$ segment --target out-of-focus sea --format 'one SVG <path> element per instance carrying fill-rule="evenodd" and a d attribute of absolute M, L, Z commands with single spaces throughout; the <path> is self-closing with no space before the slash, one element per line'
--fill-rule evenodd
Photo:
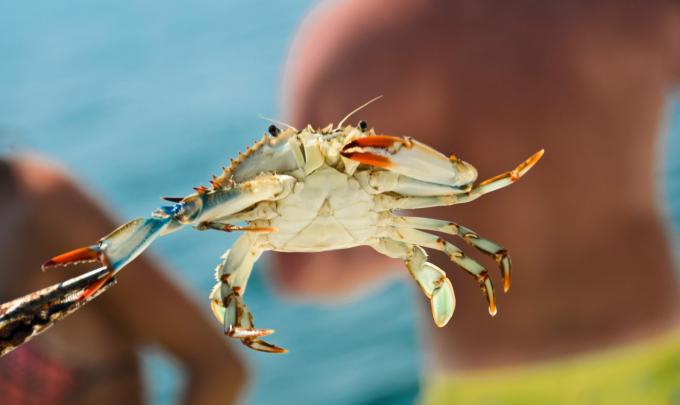
<path fill-rule="evenodd" d="M 311 1 L 264 1 L 132 2 L 75 0 L 67 2 L 0 2 L 0 143 L 5 151 L 12 149 L 37 151 L 64 162 L 82 181 L 87 182 L 121 221 L 148 213 L 161 204 L 159 196 L 188 194 L 193 186 L 203 184 L 233 156 L 262 135 L 269 124 L 257 115 L 277 117 L 280 82 L 286 50 Z M 374 294 L 337 307 L 320 307 L 284 301 L 263 278 L 267 265 L 264 259 L 255 270 L 246 298 L 260 325 L 278 329 L 272 340 L 291 350 L 287 356 L 275 356 L 249 352 L 239 344 L 233 345 L 252 363 L 255 378 L 247 399 L 250 404 L 411 404 L 418 392 L 421 362 L 416 328 L 417 296 L 406 282 L 395 281 Z M 232 235 L 186 230 L 158 240 L 150 250 L 169 264 L 173 273 L 208 311 L 207 295 L 214 283 L 213 270 L 221 254 L 234 241 Z M 175 403 L 182 372 L 152 348 L 145 353 L 145 368 L 152 387 L 148 395 L 156 404 Z"/>
<path fill-rule="evenodd" d="M 131 2 L 73 0 L 69 2 L 0 2 L 0 144 L 4 150 L 28 150 L 41 152 L 64 162 L 83 181 L 88 183 L 121 220 L 149 213 L 160 204 L 159 195 L 183 195 L 206 180 L 240 150 L 262 134 L 268 123 L 258 118 L 258 114 L 277 117 L 281 73 L 286 51 L 295 30 L 312 1 L 269 2 L 265 1 Z M 422 365 L 415 301 L 420 298 L 409 283 L 395 281 L 371 295 L 340 306 L 324 307 L 288 302 L 279 297 L 263 276 L 267 267 L 264 259 L 255 271 L 246 299 L 261 325 L 278 329 L 274 341 L 292 350 L 286 357 L 245 352 L 255 374 L 247 400 L 250 404 L 411 404 L 419 391 L 419 371 Z M 221 253 L 234 241 L 231 235 L 187 230 L 159 240 L 150 250 L 168 263 L 172 272 L 208 311 L 207 295 L 213 283 L 212 271 Z M 144 353 L 146 373 L 151 386 L 148 396 L 156 404 L 175 403 L 182 372 L 160 352 L 150 348 Z M 669 120 L 670 136 L 659 146 L 666 163 L 659 166 L 672 222 L 680 224 L 680 160 L 673 151 L 680 151 L 680 120 Z M 669 117 L 680 117 L 678 103 Z"/>

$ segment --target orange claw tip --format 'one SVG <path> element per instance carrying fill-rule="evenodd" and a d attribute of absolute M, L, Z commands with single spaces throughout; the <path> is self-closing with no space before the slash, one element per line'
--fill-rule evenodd
<path fill-rule="evenodd" d="M 518 171 L 525 171 L 529 169 L 533 166 L 541 159 L 544 154 L 545 151 L 546 150 L 542 149 L 537 152 L 524 161 L 520 166 Z"/>
<path fill-rule="evenodd" d="M 86 300 L 102 288 L 111 277 L 111 275 L 108 275 L 91 284 L 84 290 L 78 300 Z"/>
<path fill-rule="evenodd" d="M 510 277 L 506 277 L 504 280 L 504 289 L 503 287 L 504 293 L 506 293 L 510 290 L 511 280 L 510 282 Z"/>
<path fill-rule="evenodd" d="M 95 244 L 94 246 L 79 248 L 54 257 L 42 264 L 41 268 L 44 271 L 54 267 L 56 267 L 85 262 L 98 261 L 99 259 L 99 247 Z"/>
<path fill-rule="evenodd" d="M 544 155 L 545 149 L 541 149 L 533 155 L 527 159 L 527 164 L 528 162 L 531 166 L 532 165 L 538 162 L 542 157 Z"/>
<path fill-rule="evenodd" d="M 387 135 L 373 135 L 356 139 L 348 144 L 344 148 L 345 150 L 354 147 L 373 147 L 384 148 L 389 147 L 396 143 L 406 143 L 406 141 L 399 137 Z"/>
<path fill-rule="evenodd" d="M 495 304 L 490 302 L 488 310 L 490 315 L 493 317 L 495 317 L 497 314 L 497 308 Z"/>
<path fill-rule="evenodd" d="M 391 160 L 387 157 L 371 153 L 363 152 L 353 152 L 344 154 L 342 155 L 346 157 L 357 162 L 373 166 L 384 168 L 391 168 L 392 164 Z"/>

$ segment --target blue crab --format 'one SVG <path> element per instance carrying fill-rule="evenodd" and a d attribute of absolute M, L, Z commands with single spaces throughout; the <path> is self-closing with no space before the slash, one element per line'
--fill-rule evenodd
<path fill-rule="evenodd" d="M 318 252 L 366 245 L 387 256 L 402 259 L 409 272 L 430 302 L 433 321 L 439 327 L 444 327 L 453 315 L 456 302 L 453 287 L 443 270 L 429 262 L 424 248 L 445 253 L 451 261 L 473 276 L 486 298 L 489 312 L 493 317 L 497 311 L 493 284 L 485 268 L 450 242 L 428 231 L 454 236 L 494 259 L 499 266 L 506 293 L 510 287 L 511 263 L 506 249 L 463 226 L 444 220 L 398 215 L 397 211 L 466 203 L 517 181 L 542 157 L 542 149 L 512 170 L 476 184 L 477 172 L 474 167 L 453 155 L 447 156 L 412 138 L 378 134 L 362 121 L 356 126 L 331 126 L 318 130 L 308 127 L 300 131 L 291 127 L 284 130 L 272 125 L 262 138 L 238 157 L 218 176 L 213 176 L 210 187 L 197 186 L 194 193 L 182 198 L 164 198 L 173 204 L 157 209 L 150 217 L 133 219 L 92 245 L 54 257 L 43 265 L 43 270 L 86 261 L 99 261 L 106 269 L 77 291 L 77 301 L 87 301 L 100 292 L 120 270 L 142 253 L 156 238 L 188 226 L 198 230 L 239 231 L 244 232 L 223 255 L 215 271 L 217 282 L 210 295 L 211 309 L 229 337 L 238 339 L 250 349 L 280 354 L 286 350 L 261 339 L 275 331 L 255 327 L 252 315 L 244 301 L 248 278 L 255 262 L 266 251 L 291 252 Z"/>

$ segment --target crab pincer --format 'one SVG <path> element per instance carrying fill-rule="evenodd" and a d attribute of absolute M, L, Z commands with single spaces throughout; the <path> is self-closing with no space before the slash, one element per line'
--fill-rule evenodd
<path fill-rule="evenodd" d="M 108 274 L 90 285 L 81 292 L 80 299 L 84 300 L 88 298 L 103 286 L 112 277 L 126 265 L 144 251 L 166 227 L 172 218 L 168 216 L 146 218 L 137 218 L 121 226 L 103 238 L 99 240 L 97 244 L 79 248 L 56 256 L 43 263 L 42 271 L 84 263 L 98 262 L 108 270 Z"/>
<path fill-rule="evenodd" d="M 454 187 L 474 181 L 477 175 L 476 168 L 456 158 L 447 157 L 431 147 L 409 137 L 400 137 L 388 135 L 371 135 L 348 142 L 343 148 L 342 155 L 348 158 L 365 164 L 382 168 L 415 179 L 427 182 L 446 185 Z"/>

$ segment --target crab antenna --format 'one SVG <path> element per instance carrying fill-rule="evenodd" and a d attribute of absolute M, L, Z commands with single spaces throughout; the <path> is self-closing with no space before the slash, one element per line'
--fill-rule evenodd
<path fill-rule="evenodd" d="M 281 121 L 260 114 L 259 113 L 258 118 L 274 123 L 274 124 L 278 124 L 291 129 L 297 132 L 298 130 L 294 127 L 291 125 Z"/>
<path fill-rule="evenodd" d="M 354 110 L 352 111 L 341 120 L 337 127 L 337 128 L 341 128 L 344 123 L 348 119 L 353 115 L 359 111 L 366 107 L 375 101 L 376 101 L 383 97 L 383 95 L 380 95 L 376 97 L 363 104 Z"/>

